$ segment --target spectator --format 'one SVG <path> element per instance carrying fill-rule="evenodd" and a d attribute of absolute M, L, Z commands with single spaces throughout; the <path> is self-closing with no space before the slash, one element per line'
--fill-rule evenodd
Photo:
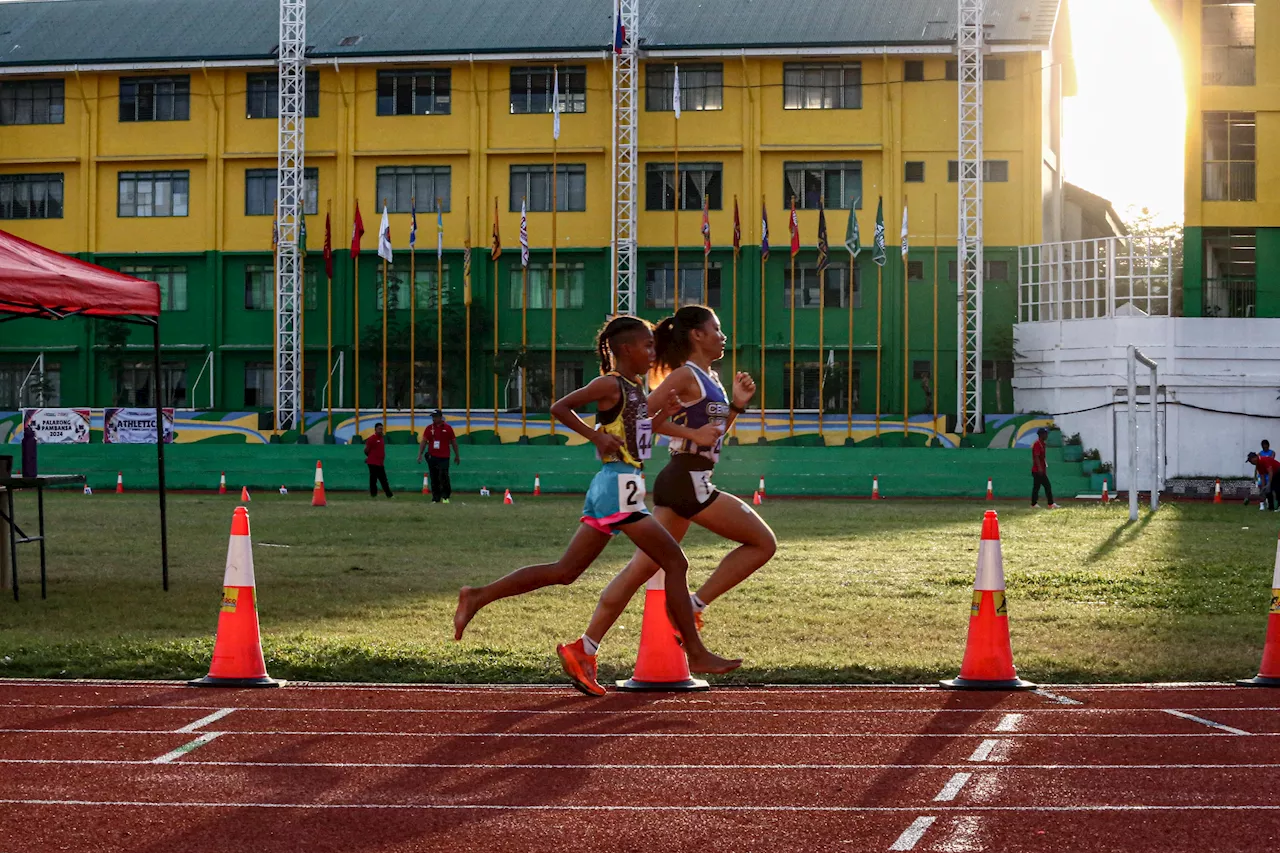
<path fill-rule="evenodd" d="M 1280 479 L 1274 475 L 1280 468 L 1280 462 L 1274 457 L 1263 457 L 1254 451 L 1248 454 L 1247 461 L 1255 466 L 1255 473 L 1261 479 L 1266 509 L 1273 510 L 1280 506 L 1280 494 L 1277 490 L 1280 486 Z"/>
<path fill-rule="evenodd" d="M 369 469 L 369 488 L 371 497 L 376 499 L 378 483 L 380 483 L 387 497 L 393 497 L 389 484 L 385 468 L 385 444 L 383 423 L 375 423 L 374 434 L 365 440 L 364 451 L 367 465 Z"/>
<path fill-rule="evenodd" d="M 1051 484 L 1047 475 L 1046 448 L 1045 441 L 1049 433 L 1049 429 L 1041 428 L 1037 430 L 1037 441 L 1033 444 L 1032 451 L 1033 462 L 1032 466 L 1033 486 L 1031 497 L 1031 507 L 1038 507 L 1039 491 L 1043 485 L 1049 509 L 1059 509 L 1058 505 L 1054 502 Z"/>
<path fill-rule="evenodd" d="M 1259 509 L 1261 510 L 1265 509 L 1266 484 L 1262 476 L 1255 474 L 1255 480 L 1254 484 L 1258 489 L 1264 500 L 1260 500 Z M 1269 441 L 1265 439 L 1261 441 L 1261 450 L 1258 455 L 1264 458 L 1275 458 L 1275 452 L 1270 449 Z M 1246 497 L 1243 503 L 1248 504 L 1251 497 Z"/>
<path fill-rule="evenodd" d="M 449 472 L 449 455 L 452 448 L 455 464 L 461 464 L 455 433 L 451 426 L 445 423 L 443 413 L 439 408 L 431 413 L 432 423 L 423 430 L 418 457 L 418 464 L 422 462 L 426 452 L 433 503 L 449 504 L 451 495 L 451 484 Z"/>

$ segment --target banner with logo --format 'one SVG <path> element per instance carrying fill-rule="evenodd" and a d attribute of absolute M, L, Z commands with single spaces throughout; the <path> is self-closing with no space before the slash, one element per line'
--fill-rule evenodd
<path fill-rule="evenodd" d="M 104 443 L 120 444 L 125 443 L 155 443 L 156 429 L 156 411 L 152 408 L 105 408 L 104 413 Z M 162 408 L 164 423 L 164 443 L 172 443 L 174 434 L 174 408 Z"/>
<path fill-rule="evenodd" d="M 73 408 L 32 408 L 23 410 L 23 426 L 33 429 L 38 443 L 59 444 L 89 443 L 90 438 L 90 410 Z M 20 442 L 22 436 L 20 431 L 13 439 Z"/>

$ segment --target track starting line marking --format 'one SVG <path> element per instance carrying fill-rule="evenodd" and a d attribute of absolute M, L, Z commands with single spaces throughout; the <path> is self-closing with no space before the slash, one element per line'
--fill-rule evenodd
<path fill-rule="evenodd" d="M 934 799 L 937 802 L 946 802 L 955 800 L 963 787 L 973 775 L 969 772 L 956 772 L 948 781 Z"/>
<path fill-rule="evenodd" d="M 221 733 L 215 732 L 203 733 L 194 740 L 152 760 L 151 764 L 167 764 L 173 762 L 217 738 Z"/>
<path fill-rule="evenodd" d="M 996 749 L 1002 745 L 1003 741 L 996 739 L 987 739 L 982 741 L 969 757 L 968 761 L 975 762 L 998 761 L 999 757 L 992 757 Z"/>
<path fill-rule="evenodd" d="M 1165 714 L 1189 720 L 1220 731 L 1235 735 L 1252 736 L 1249 732 L 1210 720 L 1181 711 L 1165 709 Z"/>
<path fill-rule="evenodd" d="M 912 851 L 927 831 L 938 818 L 932 816 L 921 816 L 911 823 L 889 848 L 890 851 Z"/>
<path fill-rule="evenodd" d="M 193 732 L 227 716 L 237 709 L 231 708 L 222 708 L 206 716 L 174 731 L 180 733 L 188 733 Z"/>
<path fill-rule="evenodd" d="M 1040 696 L 1060 704 L 1067 705 L 1072 705 L 1079 706 L 1084 704 L 1083 702 L 1075 699 L 1060 695 L 1044 689 L 1037 689 L 1032 692 Z"/>

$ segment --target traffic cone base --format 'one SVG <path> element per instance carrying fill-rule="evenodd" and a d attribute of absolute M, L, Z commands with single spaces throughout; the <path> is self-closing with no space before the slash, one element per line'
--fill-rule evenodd
<path fill-rule="evenodd" d="M 941 687 L 951 689 L 982 690 L 1029 690 L 1037 688 L 1036 684 L 1016 677 L 1008 680 L 991 680 L 967 679 L 960 677 L 939 682 Z"/>
<path fill-rule="evenodd" d="M 1253 678 L 1237 680 L 1235 686 L 1250 687 L 1280 687 L 1280 678 L 1272 678 L 1259 675 Z"/>
<path fill-rule="evenodd" d="M 667 614 L 665 584 L 665 573 L 659 569 L 647 584 L 639 651 L 633 676 L 629 679 L 617 681 L 616 686 L 620 691 L 683 692 L 709 690 L 709 684 L 704 680 L 691 677 L 686 656 L 676 638 L 676 633 Z"/>
<path fill-rule="evenodd" d="M 709 683 L 704 680 L 690 677 L 678 682 L 650 682 L 637 680 L 634 677 L 625 681 L 621 680 L 616 681 L 615 685 L 618 690 L 637 692 L 681 692 L 704 691 L 710 689 Z"/>

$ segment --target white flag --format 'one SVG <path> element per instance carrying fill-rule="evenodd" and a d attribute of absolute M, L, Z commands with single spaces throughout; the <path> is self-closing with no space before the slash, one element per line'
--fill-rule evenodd
<path fill-rule="evenodd" d="M 908 242 L 908 213 L 906 200 L 904 196 L 904 204 L 901 229 L 901 251 L 905 263 L 907 258 L 909 249 Z"/>
<path fill-rule="evenodd" d="M 560 102 L 558 86 L 558 66 L 554 69 L 553 100 L 553 139 L 558 140 L 560 133 Z"/>
<path fill-rule="evenodd" d="M 681 118 L 681 100 L 679 80 L 679 74 L 678 63 L 674 68 L 673 102 L 674 114 L 676 119 Z"/>
<path fill-rule="evenodd" d="M 835 360 L 834 349 L 829 350 L 829 356 L 827 361 L 827 365 L 828 369 L 834 369 L 835 365 Z"/>
<path fill-rule="evenodd" d="M 529 250 L 527 222 L 526 202 L 522 199 L 520 230 L 519 238 L 521 247 L 521 259 L 522 267 L 528 268 L 530 256 Z"/>
<path fill-rule="evenodd" d="M 388 210 L 385 204 L 384 206 L 379 234 L 379 240 L 377 254 L 389 263 L 393 261 L 393 253 L 391 241 Z"/>

